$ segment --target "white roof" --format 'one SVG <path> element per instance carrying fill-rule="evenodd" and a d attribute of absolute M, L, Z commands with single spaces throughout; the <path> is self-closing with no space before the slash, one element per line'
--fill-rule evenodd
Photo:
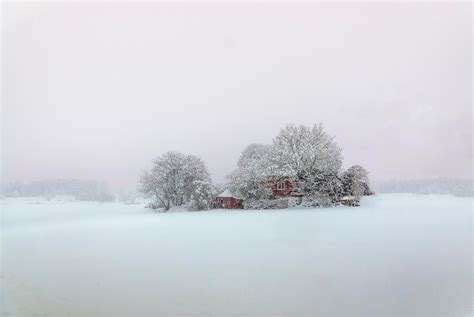
<path fill-rule="evenodd" d="M 218 197 L 224 198 L 229 197 L 237 198 L 236 196 L 232 194 L 232 192 L 228 189 L 225 190 L 225 191 L 217 196 Z"/>
<path fill-rule="evenodd" d="M 340 199 L 342 200 L 353 200 L 358 198 L 354 196 L 353 196 L 345 196 Z"/>

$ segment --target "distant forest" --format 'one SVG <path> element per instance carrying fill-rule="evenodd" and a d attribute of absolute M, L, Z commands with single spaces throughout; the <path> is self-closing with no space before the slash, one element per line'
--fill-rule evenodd
<path fill-rule="evenodd" d="M 473 180 L 459 179 L 448 179 L 439 178 L 435 179 L 405 180 L 393 180 L 382 182 L 374 182 L 374 188 L 376 193 L 406 193 L 429 194 L 449 194 L 463 197 L 474 196 L 474 189 Z"/>
<path fill-rule="evenodd" d="M 68 196 L 75 200 L 84 201 L 100 201 L 98 202 L 112 201 L 116 199 L 123 201 L 135 201 L 139 193 L 131 192 L 126 192 L 113 195 L 104 182 L 96 181 L 84 181 L 72 179 L 60 179 L 58 180 L 39 181 L 30 183 L 14 182 L 0 185 L 0 197 L 45 197 L 49 199 L 61 196 Z M 377 193 L 404 193 L 427 194 L 449 194 L 462 197 L 470 197 L 474 196 L 474 186 L 472 180 L 456 179 L 443 179 L 400 180 L 393 180 L 381 182 L 373 182 L 374 191 Z"/>
<path fill-rule="evenodd" d="M 75 200 L 90 201 L 98 201 L 102 202 L 109 201 L 113 201 L 115 198 L 108 190 L 105 182 L 93 181 L 84 181 L 72 179 L 60 179 L 56 180 L 40 181 L 28 183 L 17 182 L 5 184 L 1 186 L 0 195 L 2 197 L 45 197 L 49 199 L 60 196 L 68 196 Z"/>

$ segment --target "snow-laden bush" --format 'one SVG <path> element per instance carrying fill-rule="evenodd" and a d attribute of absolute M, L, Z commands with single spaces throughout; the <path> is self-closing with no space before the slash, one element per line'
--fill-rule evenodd
<path fill-rule="evenodd" d="M 303 197 L 302 200 L 301 206 L 304 207 L 312 208 L 317 207 L 331 207 L 335 205 L 332 198 L 328 195 L 322 195 L 314 194 L 316 195 L 307 196 Z"/>
<path fill-rule="evenodd" d="M 150 202 L 145 205 L 145 208 L 155 209 L 164 208 L 164 207 L 161 202 L 157 202 L 153 201 L 155 202 Z"/>
<path fill-rule="evenodd" d="M 296 197 L 289 197 L 287 198 L 288 202 L 288 208 L 292 208 L 300 205 L 302 201 L 302 198 Z"/>
<path fill-rule="evenodd" d="M 253 199 L 245 200 L 243 203 L 243 208 L 246 209 L 250 209 L 254 210 L 256 209 L 260 210 L 269 209 L 285 209 L 289 207 L 289 199 L 287 198 L 282 198 L 280 199 L 263 199 L 259 200 Z"/>
<path fill-rule="evenodd" d="M 353 196 L 358 197 L 366 195 L 370 195 L 374 193 L 370 189 L 368 176 L 368 172 L 362 166 L 358 165 L 354 165 L 342 174 L 341 180 L 342 178 L 343 194 L 345 196 Z"/>
<path fill-rule="evenodd" d="M 190 194 L 188 205 L 189 210 L 195 211 L 200 210 L 206 210 L 212 208 L 213 204 L 213 188 L 211 182 L 208 180 L 195 180 L 193 186 L 194 190 Z"/>

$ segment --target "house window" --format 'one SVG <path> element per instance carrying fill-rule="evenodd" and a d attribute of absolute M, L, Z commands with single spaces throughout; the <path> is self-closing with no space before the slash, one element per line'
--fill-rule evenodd
<path fill-rule="evenodd" d="M 285 188 L 285 182 L 283 181 L 281 181 L 277 183 L 277 189 L 280 190 L 284 190 Z"/>

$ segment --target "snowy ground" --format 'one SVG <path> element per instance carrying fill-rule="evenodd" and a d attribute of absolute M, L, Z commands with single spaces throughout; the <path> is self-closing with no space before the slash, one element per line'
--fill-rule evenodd
<path fill-rule="evenodd" d="M 401 194 L 387 194 L 366 198 L 360 208 L 304 209 L 273 211 L 222 211 L 153 213 L 139 205 L 126 205 L 117 203 L 49 202 L 32 199 L 11 199 L 3 201 L 2 219 L 2 288 L 3 316 L 105 317 L 112 316 L 398 316 L 471 316 L 472 310 L 473 198 Z"/>

